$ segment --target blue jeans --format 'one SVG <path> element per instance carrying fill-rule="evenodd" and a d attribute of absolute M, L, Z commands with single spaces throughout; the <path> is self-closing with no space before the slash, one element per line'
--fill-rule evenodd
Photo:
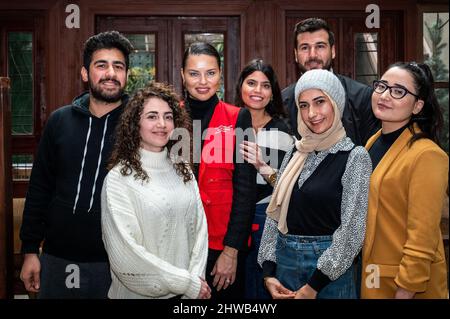
<path fill-rule="evenodd" d="M 252 233 L 252 244 L 247 257 L 245 270 L 246 272 L 245 297 L 247 299 L 271 299 L 270 295 L 264 287 L 263 274 L 262 268 L 257 264 L 257 257 L 266 218 L 266 210 L 268 203 L 258 204 L 257 203 L 253 224 L 259 224 L 259 229 Z"/>
<path fill-rule="evenodd" d="M 276 277 L 284 286 L 293 291 L 297 290 L 307 283 L 316 269 L 318 259 L 331 244 L 332 236 L 312 236 L 284 235 L 279 232 L 276 247 L 276 256 L 277 260 Z M 354 266 L 352 265 L 347 271 L 336 280 L 331 282 L 320 291 L 317 296 L 318 299 L 356 299 L 356 287 L 354 279 Z"/>
<path fill-rule="evenodd" d="M 38 294 L 38 299 L 106 299 L 111 283 L 111 278 L 109 264 L 106 262 L 74 262 L 44 253 L 40 257 L 41 268 L 40 281 L 40 290 Z"/>

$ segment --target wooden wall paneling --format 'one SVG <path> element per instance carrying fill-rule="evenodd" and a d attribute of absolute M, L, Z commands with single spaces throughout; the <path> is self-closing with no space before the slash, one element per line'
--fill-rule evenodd
<path fill-rule="evenodd" d="M 288 41 L 286 29 L 286 22 L 285 11 L 276 3 L 273 8 L 274 12 L 274 23 L 270 25 L 272 25 L 273 32 L 272 53 L 273 56 L 272 61 L 272 65 L 277 75 L 278 80 L 281 90 L 287 85 L 286 80 L 286 66 L 287 62 L 285 53 L 287 49 L 287 41 Z"/>
<path fill-rule="evenodd" d="M 11 155 L 11 109 L 9 92 L 10 86 L 9 78 L 4 77 L 0 77 L 0 299 L 8 298 L 12 298 L 13 260 L 13 253 L 12 214 L 12 188 Z"/>
<path fill-rule="evenodd" d="M 228 57 L 228 62 L 229 66 L 227 75 L 225 74 L 228 85 L 227 96 L 228 102 L 233 104 L 236 98 L 235 89 L 236 84 L 241 70 L 240 66 L 242 63 L 242 57 L 240 54 L 240 49 L 237 45 L 240 41 L 240 21 L 239 17 L 235 17 L 231 18 L 227 18 L 227 29 L 226 36 L 227 38 L 226 53 Z"/>
<path fill-rule="evenodd" d="M 78 0 L 80 8 L 86 9 L 95 14 L 131 16 L 223 16 L 238 15 L 246 10 L 249 5 L 256 0 L 228 0 L 225 2 L 218 0 L 192 0 L 188 1 L 182 0 L 167 0 L 163 1 L 157 0 L 128 0 L 125 5 L 123 0 Z"/>
<path fill-rule="evenodd" d="M 241 25 L 245 31 L 245 43 L 242 45 L 245 46 L 245 54 L 242 55 L 241 65 L 241 69 L 251 60 L 255 58 L 261 58 L 272 65 L 276 73 L 281 86 L 284 86 L 285 71 L 284 73 L 285 63 L 285 58 L 282 52 L 285 52 L 285 35 L 283 22 L 284 20 L 284 13 L 274 1 L 255 1 L 247 10 L 245 15 L 246 19 L 246 26 Z"/>
<path fill-rule="evenodd" d="M 65 12 L 66 2 L 58 2 L 49 12 L 49 44 L 50 48 L 48 61 L 50 62 L 49 73 L 49 103 L 47 109 L 47 115 L 50 115 L 53 111 L 62 106 L 69 104 L 75 96 L 81 93 L 80 87 L 81 47 L 81 40 L 79 34 L 84 26 L 81 24 L 79 29 L 70 29 L 66 27 L 65 20 L 68 14 Z"/>

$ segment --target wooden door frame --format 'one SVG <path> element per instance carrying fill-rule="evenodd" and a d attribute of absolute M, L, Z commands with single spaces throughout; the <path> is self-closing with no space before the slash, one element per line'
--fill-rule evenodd
<path fill-rule="evenodd" d="M 14 267 L 13 254 L 13 226 L 12 187 L 11 156 L 11 108 L 9 91 L 10 89 L 10 82 L 8 77 L 0 77 L 0 189 L 3 189 L 0 192 L 0 299 L 12 298 L 14 293 L 13 290 Z"/>
<path fill-rule="evenodd" d="M 4 48 L 0 55 L 5 57 L 0 63 L 0 77 L 8 74 L 7 32 L 30 32 L 34 35 L 32 44 L 33 54 L 33 135 L 12 135 L 11 101 L 9 96 L 9 123 L 1 128 L 4 136 L 0 136 L 3 143 L 2 147 L 7 150 L 4 162 L 3 175 L 5 187 L 4 197 L 7 202 L 5 219 L 0 221 L 5 227 L 6 234 L 1 236 L 6 238 L 6 285 L 6 298 L 12 298 L 15 293 L 26 293 L 19 276 L 23 260 L 23 255 L 14 253 L 13 197 L 24 198 L 28 187 L 28 181 L 12 181 L 12 154 L 29 154 L 34 156 L 37 150 L 41 134 L 47 118 L 46 97 L 46 86 L 47 82 L 45 48 L 47 44 L 46 25 L 46 12 L 42 10 L 26 10 L 16 11 L 9 10 L 0 12 L 0 48 Z"/>

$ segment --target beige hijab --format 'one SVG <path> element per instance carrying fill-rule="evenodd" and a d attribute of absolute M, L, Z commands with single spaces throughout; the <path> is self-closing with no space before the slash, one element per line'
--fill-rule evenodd
<path fill-rule="evenodd" d="M 320 134 L 316 134 L 309 129 L 304 122 L 301 116 L 301 111 L 298 112 L 298 132 L 302 138 L 295 143 L 296 150 L 283 173 L 279 179 L 272 195 L 271 200 L 266 211 L 267 215 L 278 222 L 278 230 L 285 235 L 288 231 L 286 220 L 289 203 L 293 188 L 299 177 L 304 165 L 305 160 L 310 152 L 327 150 L 346 136 L 346 132 L 342 124 L 340 112 L 334 100 L 329 95 L 322 91 L 328 98 L 333 106 L 334 114 L 334 118 L 332 126 L 326 131 Z"/>

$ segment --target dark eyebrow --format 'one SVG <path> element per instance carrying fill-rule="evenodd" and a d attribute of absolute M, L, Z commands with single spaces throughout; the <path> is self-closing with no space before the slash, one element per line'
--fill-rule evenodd
<path fill-rule="evenodd" d="M 403 88 L 407 90 L 408 90 L 405 86 L 398 83 L 394 83 L 394 87 L 398 87 Z"/>
<path fill-rule="evenodd" d="M 144 114 L 159 114 L 159 112 L 157 111 L 150 111 L 146 113 Z M 173 111 L 167 111 L 169 112 L 164 112 L 164 115 L 169 114 L 173 114 Z"/>
<path fill-rule="evenodd" d="M 324 100 L 325 96 L 319 96 L 313 99 L 313 101 L 315 101 L 319 99 L 322 99 L 323 98 Z"/>
<path fill-rule="evenodd" d="M 108 63 L 108 61 L 106 60 L 96 60 L 94 63 L 94 65 L 101 63 Z M 119 64 L 125 66 L 125 63 L 119 60 L 116 60 L 111 63 L 115 64 Z"/>
<path fill-rule="evenodd" d="M 319 42 L 312 43 L 304 42 L 299 44 L 299 46 L 306 45 L 312 45 L 323 44 L 327 45 L 327 42 L 323 41 L 319 41 Z"/>
<path fill-rule="evenodd" d="M 394 87 L 401 88 L 408 90 L 404 85 L 397 83 L 393 83 L 395 84 L 390 87 Z M 382 82 L 386 84 L 386 85 L 390 85 L 389 84 L 386 80 L 380 80 L 380 82 Z"/>
<path fill-rule="evenodd" d="M 251 81 L 250 80 L 258 83 L 267 84 L 271 84 L 270 81 L 262 81 L 260 82 L 255 79 L 250 77 L 251 78 L 247 78 L 247 81 Z"/>

